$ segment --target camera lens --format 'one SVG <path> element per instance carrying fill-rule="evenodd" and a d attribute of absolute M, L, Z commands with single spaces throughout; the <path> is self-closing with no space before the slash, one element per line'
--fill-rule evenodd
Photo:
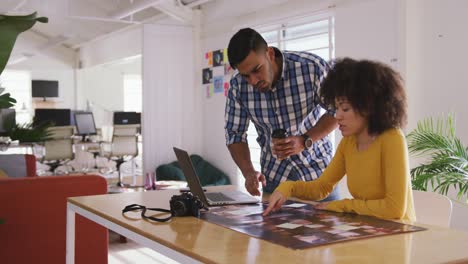
<path fill-rule="evenodd" d="M 172 206 L 171 210 L 173 211 L 174 216 L 185 216 L 187 213 L 187 209 L 184 202 L 182 201 L 175 201 L 171 204 Z"/>

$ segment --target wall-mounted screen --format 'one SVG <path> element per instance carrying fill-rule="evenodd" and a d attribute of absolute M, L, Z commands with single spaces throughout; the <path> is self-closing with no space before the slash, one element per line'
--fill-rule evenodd
<path fill-rule="evenodd" d="M 59 97 L 58 86 L 59 88 L 59 83 L 58 81 L 48 80 L 32 80 L 32 87 L 31 85 L 32 91 L 32 97 L 35 98 L 42 98 L 45 100 L 46 98 L 50 98 Z"/>

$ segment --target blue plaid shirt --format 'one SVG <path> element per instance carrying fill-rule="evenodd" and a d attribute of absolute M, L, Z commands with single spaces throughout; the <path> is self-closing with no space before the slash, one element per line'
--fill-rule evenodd
<path fill-rule="evenodd" d="M 267 177 L 267 185 L 264 190 L 271 192 L 282 182 L 288 179 L 309 181 L 318 178 L 329 163 L 331 159 L 333 147 L 328 136 L 315 142 L 311 150 L 305 150 L 284 160 L 278 160 L 272 155 L 271 144 L 271 135 L 273 130 L 282 128 L 287 130 L 289 135 L 302 135 L 312 128 L 324 112 L 321 106 L 318 91 L 321 82 L 329 69 L 329 65 L 321 58 L 311 53 L 283 51 L 276 50 L 277 56 L 283 56 L 283 67 L 282 75 L 269 92 L 261 93 L 255 89 L 237 72 L 230 81 L 231 86 L 228 92 L 225 111 L 225 133 L 227 145 L 240 142 L 247 143 L 247 132 L 250 121 L 254 124 L 258 134 L 257 141 L 261 148 L 261 162 L 262 173 Z M 328 111 L 333 117 L 334 111 Z"/>

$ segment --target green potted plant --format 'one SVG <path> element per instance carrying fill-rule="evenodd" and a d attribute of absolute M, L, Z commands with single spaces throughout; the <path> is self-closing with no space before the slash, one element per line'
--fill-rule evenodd
<path fill-rule="evenodd" d="M 0 112 L 2 108 L 3 109 L 4 109 L 12 107 L 16 102 L 16 100 L 15 99 L 11 97 L 10 93 L 3 93 L 5 90 L 5 88 L 1 87 L 1 83 L 0 85 Z"/>
<path fill-rule="evenodd" d="M 0 74 L 2 73 L 7 63 L 14 45 L 19 34 L 31 28 L 37 21 L 45 23 L 48 22 L 48 18 L 44 17 L 37 17 L 37 13 L 35 12 L 29 15 L 19 16 L 13 16 L 0 14 Z M 10 93 L 6 93 L 2 94 L 5 89 L 0 86 L 0 115 L 2 110 L 3 109 L 10 108 L 16 103 L 15 99 L 11 97 Z M 9 126 L 12 127 L 11 123 Z"/>
<path fill-rule="evenodd" d="M 37 13 L 35 12 L 29 15 L 21 16 L 14 16 L 4 15 L 0 14 L 0 74 L 2 73 L 7 63 L 14 45 L 19 34 L 31 28 L 37 21 L 47 23 L 49 18 L 43 17 L 37 17 Z M 8 93 L 2 94 L 4 91 L 4 89 L 0 89 L 0 110 L 6 108 L 12 107 L 17 101 Z M 5 220 L 0 219 L 0 224 Z"/>
<path fill-rule="evenodd" d="M 34 125 L 31 121 L 31 123 L 21 124 L 11 124 L 6 127 L 8 135 L 12 141 L 18 140 L 21 143 L 29 143 L 42 142 L 46 140 L 50 139 L 51 134 L 48 129 L 53 125 L 48 123 L 38 125 Z"/>
<path fill-rule="evenodd" d="M 427 191 L 429 186 L 435 191 L 440 193 L 446 195 L 450 187 L 454 187 L 457 192 L 457 198 L 460 199 L 464 198 L 468 203 L 468 147 L 463 145 L 460 139 L 456 136 L 455 129 L 455 119 L 453 114 L 449 114 L 446 118 L 437 118 L 439 119 L 428 118 L 418 122 L 417 127 L 407 135 L 409 152 L 413 155 L 426 158 L 425 162 L 411 170 L 412 185 L 415 190 Z"/>

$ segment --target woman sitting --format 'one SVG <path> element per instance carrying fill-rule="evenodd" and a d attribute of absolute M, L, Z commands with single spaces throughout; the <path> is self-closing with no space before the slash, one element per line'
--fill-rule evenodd
<path fill-rule="evenodd" d="M 326 106 L 335 108 L 337 120 L 343 137 L 332 160 L 320 178 L 311 182 L 295 181 L 287 181 L 282 183 L 269 198 L 269 204 L 262 215 L 267 215 L 271 212 L 279 209 L 289 196 L 307 200 L 320 200 L 326 197 L 333 189 L 336 184 L 346 175 L 348 188 L 353 198 L 321 203 L 315 206 L 316 209 L 340 212 L 348 212 L 388 219 L 395 219 L 415 221 L 415 215 L 411 185 L 407 147 L 405 136 L 401 130 L 406 122 L 406 97 L 400 75 L 388 66 L 381 63 L 367 60 L 358 61 L 348 58 L 337 61 L 323 82 L 320 95 Z"/>

